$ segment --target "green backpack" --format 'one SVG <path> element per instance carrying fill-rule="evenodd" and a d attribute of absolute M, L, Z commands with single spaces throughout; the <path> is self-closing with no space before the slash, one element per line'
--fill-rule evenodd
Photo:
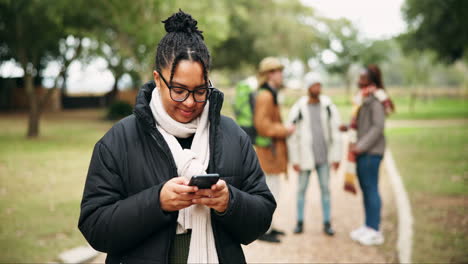
<path fill-rule="evenodd" d="M 235 89 L 235 95 L 233 107 L 236 120 L 238 124 L 247 134 L 250 138 L 251 142 L 256 145 L 262 147 L 267 147 L 272 145 L 271 138 L 260 136 L 258 135 L 254 125 L 254 113 L 257 91 L 254 91 L 251 86 L 244 81 L 240 81 L 237 85 Z"/>

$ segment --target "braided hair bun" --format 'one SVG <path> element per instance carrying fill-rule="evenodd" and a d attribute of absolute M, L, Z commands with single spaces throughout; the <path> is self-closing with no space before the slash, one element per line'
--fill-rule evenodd
<path fill-rule="evenodd" d="M 180 11 L 167 18 L 166 20 L 162 21 L 165 25 L 165 29 L 167 33 L 177 32 L 181 32 L 189 34 L 197 34 L 203 39 L 202 31 L 198 30 L 197 24 L 199 23 L 191 16 L 191 15 L 184 12 L 180 9 L 178 10 Z"/>
<path fill-rule="evenodd" d="M 155 64 L 155 68 L 158 72 L 165 68 L 169 68 L 171 73 L 169 81 L 171 82 L 176 68 L 179 62 L 183 60 L 186 60 L 198 62 L 202 65 L 205 82 L 208 84 L 208 71 L 211 66 L 211 57 L 202 35 L 202 31 L 198 30 L 197 24 L 199 23 L 189 14 L 179 9 L 179 11 L 163 21 L 165 29 L 168 33 L 160 40 L 156 51 Z"/>

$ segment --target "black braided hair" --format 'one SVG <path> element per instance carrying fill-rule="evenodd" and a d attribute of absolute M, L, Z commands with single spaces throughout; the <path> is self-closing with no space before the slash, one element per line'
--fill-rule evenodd
<path fill-rule="evenodd" d="M 207 47 L 204 42 L 202 31 L 198 30 L 197 23 L 198 23 L 190 14 L 186 13 L 179 9 L 179 11 L 163 21 L 167 33 L 160 41 L 157 48 L 155 60 L 155 69 L 160 72 L 161 72 L 163 68 L 170 67 L 171 73 L 169 83 L 171 83 L 173 78 L 174 72 L 178 64 L 182 60 L 187 60 L 199 62 L 202 65 L 205 83 L 208 85 L 208 80 L 207 75 L 211 65 L 211 57 Z"/>

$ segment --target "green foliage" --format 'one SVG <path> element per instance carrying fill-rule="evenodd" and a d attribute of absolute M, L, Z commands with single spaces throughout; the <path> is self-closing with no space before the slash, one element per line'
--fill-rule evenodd
<path fill-rule="evenodd" d="M 299 59 L 305 62 L 311 57 L 315 55 L 313 47 L 316 43 L 316 33 L 311 25 L 309 20 L 314 18 L 313 9 L 303 6 L 298 0 L 288 1 L 277 1 L 271 0 L 259 1 L 235 0 L 227 2 L 227 6 L 226 15 L 229 19 L 230 28 L 228 33 L 228 37 L 218 45 L 211 45 L 213 53 L 213 65 L 218 68 L 237 69 L 247 65 L 256 67 L 259 61 L 266 56 L 281 56 Z"/>
<path fill-rule="evenodd" d="M 323 52 L 320 59 L 325 68 L 332 74 L 338 74 L 343 75 L 347 74 L 351 65 L 358 62 L 361 55 L 364 49 L 364 45 L 359 38 L 359 31 L 348 19 L 329 20 L 329 18 L 324 25 L 327 29 L 323 31 L 322 38 L 323 44 L 325 48 L 324 52 L 326 51 L 331 52 L 335 55 L 336 59 L 334 62 L 328 62 L 323 59 Z"/>
<path fill-rule="evenodd" d="M 328 73 L 339 75 L 343 80 L 346 86 L 348 94 L 350 94 L 351 82 L 353 78 L 350 71 L 352 66 L 360 64 L 364 65 L 373 64 L 377 64 L 386 60 L 390 43 L 384 40 L 371 42 L 362 38 L 360 34 L 359 29 L 348 20 L 343 18 L 335 20 L 329 19 L 323 19 L 318 26 L 322 28 L 320 36 L 320 44 L 321 49 L 319 55 L 319 63 L 326 69 Z"/>
<path fill-rule="evenodd" d="M 302 5 L 299 0 L 289 1 L 248 1 L 244 0 L 224 1 L 207 0 L 194 2 L 181 0 L 175 1 L 162 1 L 148 0 L 136 1 L 125 0 L 112 2 L 104 1 L 96 1 L 91 3 L 89 9 L 102 11 L 90 13 L 98 19 L 97 28 L 87 36 L 92 39 L 96 39 L 101 45 L 95 51 L 96 56 L 104 57 L 108 62 L 109 68 L 117 79 L 125 73 L 130 73 L 133 77 L 137 76 L 142 80 L 149 78 L 154 62 L 154 57 L 157 44 L 165 33 L 162 21 L 180 8 L 194 16 L 199 22 L 198 26 L 204 33 L 205 40 L 212 53 L 213 65 L 215 69 L 239 70 L 243 67 L 249 66 L 254 68 L 263 57 L 270 55 L 301 59 L 305 61 L 316 54 L 312 46 L 316 43 L 314 29 L 308 21 L 315 16 L 311 9 Z M 281 19 L 271 19 L 274 17 L 281 17 Z"/>
<path fill-rule="evenodd" d="M 390 40 L 375 40 L 365 46 L 364 50 L 360 53 L 359 60 L 362 65 L 377 64 L 384 62 L 389 60 L 390 58 L 394 43 Z"/>
<path fill-rule="evenodd" d="M 62 35 L 60 28 L 61 21 L 57 18 L 58 9 L 57 6 L 51 5 L 51 1 L 36 1 L 32 2 L 26 1 L 5 1 L 0 1 L 0 23 L 3 27 L 0 27 L 0 39 L 1 55 L 2 59 L 7 59 L 14 58 L 26 69 L 29 63 L 37 67 L 32 70 L 29 66 L 29 71 L 37 70 L 42 58 L 56 50 L 58 45 L 57 41 Z M 54 6 L 49 10 L 48 5 Z"/>
<path fill-rule="evenodd" d="M 22 0 L 16 1 L 1 0 L 0 5 L 0 45 L 1 60 L 7 60 L 12 58 L 20 63 L 23 69 L 36 75 L 48 61 L 53 60 L 59 53 L 59 40 L 66 37 L 69 34 L 77 33 L 84 29 L 89 29 L 93 27 L 95 21 L 86 17 L 87 12 L 84 5 L 84 1 L 80 0 L 74 1 L 55 1 L 51 0 L 35 1 Z"/>
<path fill-rule="evenodd" d="M 125 117 L 132 114 L 133 112 L 133 106 L 125 102 L 121 101 L 116 101 L 110 105 L 107 114 L 107 118 L 110 120 L 117 120 Z"/>
<path fill-rule="evenodd" d="M 468 13 L 468 1 L 462 0 L 427 0 L 423 1 L 417 0 L 407 0 L 402 10 L 409 27 L 408 33 L 402 35 L 401 39 L 407 50 L 421 50 L 426 49 L 435 51 L 439 59 L 448 63 L 452 63 L 466 55 L 468 47 L 468 28 L 466 25 L 466 16 Z"/>
<path fill-rule="evenodd" d="M 98 41 L 100 45 L 95 52 L 96 56 L 100 56 L 106 59 L 109 68 L 117 81 L 124 73 L 128 73 L 133 77 L 144 81 L 151 77 L 152 69 L 154 65 L 155 52 L 159 41 L 166 33 L 162 21 L 181 8 L 185 11 L 190 13 L 199 21 L 199 26 L 204 32 L 204 36 L 207 43 L 215 45 L 226 38 L 229 25 L 225 17 L 217 14 L 225 12 L 225 1 L 219 1 L 209 0 L 196 2 L 188 1 L 166 1 L 146 0 L 136 1 L 125 0 L 121 1 L 96 1 L 91 4 L 93 9 L 102 11 L 94 15 L 100 20 L 99 27 L 88 36 Z"/>
<path fill-rule="evenodd" d="M 384 84 L 387 86 L 404 86 L 408 88 L 408 93 L 429 93 L 433 87 L 442 87 L 446 88 L 453 87 L 462 87 L 467 80 L 465 76 L 468 74 L 467 66 L 461 61 L 451 65 L 447 65 L 440 62 L 434 52 L 427 50 L 416 50 L 404 53 L 397 37 L 392 39 L 373 41 L 371 45 L 365 50 L 360 59 L 363 65 L 378 62 L 383 74 Z"/>

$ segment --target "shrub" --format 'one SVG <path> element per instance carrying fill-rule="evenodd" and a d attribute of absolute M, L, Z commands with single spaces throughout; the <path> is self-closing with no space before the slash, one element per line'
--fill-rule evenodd
<path fill-rule="evenodd" d="M 107 119 L 112 120 L 116 120 L 121 119 L 127 116 L 132 114 L 133 108 L 133 106 L 126 102 L 122 101 L 116 101 L 110 105 L 107 114 Z"/>

